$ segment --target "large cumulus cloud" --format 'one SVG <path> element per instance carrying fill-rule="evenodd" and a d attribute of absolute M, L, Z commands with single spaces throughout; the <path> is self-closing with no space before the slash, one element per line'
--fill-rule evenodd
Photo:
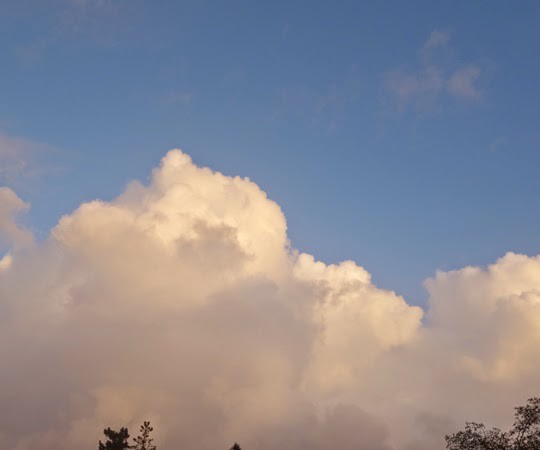
<path fill-rule="evenodd" d="M 502 425 L 509 418 L 497 413 L 534 393 L 534 379 L 539 376 L 540 259 L 509 254 L 486 270 L 475 268 L 440 274 L 425 283 L 430 293 L 430 305 L 426 313 L 394 293 L 374 286 L 367 271 L 351 261 L 329 266 L 306 254 L 300 254 L 288 243 L 285 219 L 280 209 L 249 179 L 227 176 L 197 166 L 181 151 L 170 151 L 155 171 L 148 186 L 134 181 L 115 201 L 93 201 L 60 219 L 47 241 L 35 244 L 15 222 L 13 213 L 25 206 L 10 190 L 0 208 L 4 234 L 12 243 L 10 253 L 0 264 L 0 447 L 20 450 L 93 448 L 104 426 L 138 425 L 144 418 L 153 421 L 161 448 L 226 448 L 234 439 L 251 449 L 305 448 L 322 450 L 333 447 L 348 449 L 437 448 L 444 433 L 474 413 Z M 484 407 L 489 398 L 498 406 Z"/>

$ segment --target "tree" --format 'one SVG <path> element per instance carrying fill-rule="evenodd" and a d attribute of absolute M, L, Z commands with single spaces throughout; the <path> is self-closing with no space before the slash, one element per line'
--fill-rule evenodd
<path fill-rule="evenodd" d="M 233 446 L 229 449 L 232 450 L 241 450 L 241 448 L 238 443 L 235 442 Z"/>
<path fill-rule="evenodd" d="M 118 432 L 111 429 L 112 428 L 107 428 L 103 431 L 108 440 L 104 444 L 99 440 L 98 450 L 126 450 L 130 448 L 128 441 L 129 437 L 128 428 L 122 427 Z"/>
<path fill-rule="evenodd" d="M 454 434 L 445 436 L 447 445 L 445 446 L 450 450 L 540 450 L 540 398 L 536 397 L 528 400 L 526 405 L 515 408 L 515 421 L 512 427 L 507 433 L 495 428 L 487 430 L 483 424 L 474 422 L 467 422 L 464 430 L 458 432 Z"/>
<path fill-rule="evenodd" d="M 156 446 L 153 443 L 153 439 L 149 437 L 151 432 L 153 431 L 153 427 L 151 427 L 149 421 L 144 421 L 140 428 L 140 435 L 134 438 L 134 445 L 130 448 L 137 450 L 156 450 Z"/>
<path fill-rule="evenodd" d="M 540 397 L 531 398 L 525 406 L 517 407 L 515 415 L 516 420 L 510 433 L 515 445 L 515 450 L 533 450 L 540 449 Z"/>

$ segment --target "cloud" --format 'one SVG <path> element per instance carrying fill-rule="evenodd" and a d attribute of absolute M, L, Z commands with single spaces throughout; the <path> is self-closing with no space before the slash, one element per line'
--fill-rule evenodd
<path fill-rule="evenodd" d="M 480 90 L 475 85 L 481 74 L 481 69 L 475 65 L 469 65 L 467 66 L 461 67 L 454 72 L 450 77 L 447 83 L 449 92 L 454 96 L 466 99 L 478 99 L 481 94 Z"/>
<path fill-rule="evenodd" d="M 464 65 L 434 63 L 434 55 L 449 45 L 450 37 L 449 33 L 438 30 L 434 30 L 420 50 L 420 55 L 422 55 L 415 68 L 407 70 L 401 69 L 393 69 L 386 72 L 383 76 L 383 84 L 386 91 L 396 100 L 401 109 L 411 105 L 420 109 L 432 109 L 444 100 L 444 95 L 465 100 L 477 100 L 481 97 L 481 93 L 477 86 L 483 71 L 478 64 L 472 63 Z"/>
<path fill-rule="evenodd" d="M 507 137 L 503 136 L 498 136 L 491 141 L 487 147 L 489 151 L 494 152 L 500 151 L 503 150 L 509 145 L 509 141 Z"/>
<path fill-rule="evenodd" d="M 6 135 L 0 132 L 0 184 L 17 184 L 22 180 L 26 180 L 37 176 L 48 171 L 53 170 L 51 166 L 41 162 L 43 155 L 51 153 L 51 147 L 45 144 L 28 139 Z"/>
<path fill-rule="evenodd" d="M 468 373 L 477 380 L 488 381 L 513 380 L 539 371 L 540 365 L 536 358 L 540 337 L 540 257 L 530 257 L 509 253 L 485 270 L 475 267 L 471 267 L 448 273 L 438 273 L 435 279 L 428 280 L 426 285 L 432 297 L 429 317 L 432 324 L 436 325 L 438 330 L 452 330 L 456 334 L 459 329 L 460 335 L 454 342 L 459 348 L 459 355 L 455 362 L 457 369 Z"/>
<path fill-rule="evenodd" d="M 437 99 L 444 87 L 445 82 L 442 74 L 438 68 L 434 67 L 428 67 L 418 72 L 407 72 L 400 70 L 392 71 L 385 74 L 385 84 L 387 89 L 396 96 L 400 104 L 403 106 L 413 101 L 417 104 L 424 105 L 433 104 Z"/>
<path fill-rule="evenodd" d="M 350 104 L 359 100 L 363 88 L 358 66 L 351 66 L 344 76 L 322 85 L 317 86 L 304 83 L 282 87 L 275 91 L 275 97 L 271 120 L 283 120 L 287 122 L 298 122 L 303 126 L 308 126 L 324 133 L 338 133 L 349 118 L 347 111 Z"/>
<path fill-rule="evenodd" d="M 477 417 L 495 425 L 507 425 L 512 407 L 536 392 L 540 368 L 538 355 L 540 320 L 540 258 L 509 254 L 486 269 L 470 268 L 439 274 L 426 282 L 430 297 L 428 310 L 407 304 L 402 297 L 374 285 L 368 272 L 351 260 L 330 266 L 294 249 L 288 241 L 284 213 L 256 184 L 246 178 L 230 177 L 195 165 L 187 155 L 177 150 L 168 152 L 146 186 L 135 181 L 114 201 L 90 201 L 60 219 L 49 238 L 28 248 L 13 250 L 0 272 L 0 355 L 5 369 L 0 372 L 0 447 L 22 450 L 60 450 L 95 446 L 104 426 L 136 428 L 144 418 L 152 421 L 160 448 L 225 448 L 236 440 L 245 448 L 266 450 L 285 449 L 371 448 L 381 450 L 440 447 L 443 434 L 452 431 L 453 424 Z M 16 211 L 22 203 L 9 193 Z"/>
<path fill-rule="evenodd" d="M 11 264 L 12 260 L 12 258 L 10 254 L 7 254 L 1 258 L 0 261 L 0 272 L 4 270 L 7 270 Z"/>
<path fill-rule="evenodd" d="M 450 35 L 448 32 L 439 30 L 433 30 L 422 48 L 425 50 L 429 50 L 437 48 L 445 45 L 449 43 L 450 39 Z"/>
<path fill-rule="evenodd" d="M 23 139 L 9 137 L 0 133 L 0 180 L 6 182 L 22 175 L 29 165 L 28 159 L 29 159 L 28 155 L 33 146 L 31 142 Z"/>
<path fill-rule="evenodd" d="M 15 219 L 18 214 L 27 210 L 30 206 L 21 200 L 11 189 L 4 187 L 0 187 L 0 243 L 17 246 L 26 246 L 32 243 L 33 239 L 31 232 L 21 227 L 17 224 Z M 1 259 L 0 265 L 7 265 L 9 260 Z"/>

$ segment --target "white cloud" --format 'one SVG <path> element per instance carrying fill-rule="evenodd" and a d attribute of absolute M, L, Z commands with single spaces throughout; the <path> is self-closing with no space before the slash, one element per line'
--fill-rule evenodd
<path fill-rule="evenodd" d="M 453 330 L 460 353 L 455 362 L 458 368 L 481 380 L 491 381 L 516 379 L 540 371 L 540 364 L 536 359 L 540 342 L 540 257 L 531 257 L 509 253 L 485 270 L 473 266 L 457 271 L 437 274 L 436 278 L 427 282 L 427 287 L 431 295 L 430 320 L 438 329 Z"/>
<path fill-rule="evenodd" d="M 59 221 L 47 241 L 10 253 L 7 270 L 0 271 L 0 356 L 5 370 L 0 371 L 0 442 L 2 448 L 58 450 L 95 446 L 103 427 L 129 425 L 133 431 L 144 418 L 153 421 L 160 448 L 225 448 L 236 440 L 249 449 L 308 448 L 432 449 L 440 446 L 443 435 L 457 423 L 477 418 L 495 425 L 509 424 L 512 406 L 535 393 L 540 372 L 540 300 L 540 258 L 509 254 L 487 269 L 469 268 L 438 275 L 427 283 L 431 302 L 423 325 L 424 312 L 394 293 L 373 285 L 369 272 L 350 260 L 331 266 L 292 249 L 287 238 L 285 218 L 279 207 L 248 179 L 223 175 L 195 165 L 186 154 L 174 150 L 165 157 L 147 186 L 134 181 L 115 201 L 86 203 Z M 23 205 L 12 193 L 12 212 Z"/>
<path fill-rule="evenodd" d="M 468 65 L 457 69 L 449 78 L 447 84 L 448 89 L 451 94 L 457 97 L 468 99 L 478 99 L 482 94 L 475 84 L 478 80 L 481 74 L 481 71 L 479 67 L 475 65 Z"/>

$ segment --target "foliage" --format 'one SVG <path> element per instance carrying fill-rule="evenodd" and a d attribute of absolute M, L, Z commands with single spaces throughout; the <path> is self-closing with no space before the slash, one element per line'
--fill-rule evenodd
<path fill-rule="evenodd" d="M 153 444 L 153 440 L 150 436 L 150 434 L 153 430 L 153 426 L 152 428 L 149 421 L 144 421 L 140 428 L 140 434 L 134 440 L 134 445 L 130 448 L 137 450 L 156 450 L 156 446 Z"/>
<path fill-rule="evenodd" d="M 140 433 L 137 437 L 133 438 L 134 443 L 132 446 L 128 444 L 129 435 L 128 428 L 122 427 L 119 431 L 115 431 L 110 428 L 107 428 L 103 431 L 108 440 L 104 444 L 99 440 L 98 450 L 126 450 L 130 449 L 137 450 L 157 450 L 157 447 L 153 443 L 153 439 L 149 437 L 153 429 L 149 421 L 144 421 L 140 428 Z M 241 450 L 241 448 L 236 441 L 230 450 Z"/>
<path fill-rule="evenodd" d="M 495 428 L 487 430 L 483 424 L 474 422 L 467 422 L 464 430 L 458 432 L 454 434 L 446 436 L 446 447 L 450 450 L 540 450 L 540 398 L 536 397 L 528 400 L 527 404 L 516 408 L 515 417 L 515 421 L 512 428 L 507 433 Z"/>
<path fill-rule="evenodd" d="M 101 450 L 126 450 L 130 448 L 128 441 L 129 437 L 128 428 L 122 427 L 118 432 L 111 429 L 112 428 L 107 428 L 103 431 L 108 440 L 104 444 L 99 440 L 98 449 Z"/>

